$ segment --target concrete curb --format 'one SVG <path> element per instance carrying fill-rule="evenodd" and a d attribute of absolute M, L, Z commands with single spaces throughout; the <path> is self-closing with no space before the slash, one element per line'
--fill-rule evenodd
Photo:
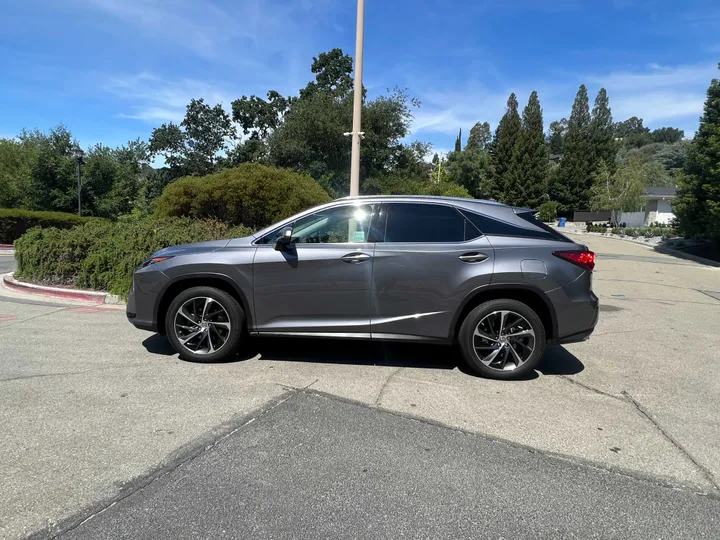
<path fill-rule="evenodd" d="M 98 304 L 108 304 L 113 305 L 122 303 L 119 296 L 104 292 L 82 290 L 43 286 L 19 281 L 15 279 L 12 273 L 3 275 L 3 285 L 9 289 L 18 292 L 38 295 L 55 297 Z"/>

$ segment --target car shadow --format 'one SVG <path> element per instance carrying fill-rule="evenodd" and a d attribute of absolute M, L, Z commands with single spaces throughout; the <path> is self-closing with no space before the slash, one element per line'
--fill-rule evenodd
<path fill-rule="evenodd" d="M 542 375 L 574 375 L 584 370 L 584 364 L 574 355 L 562 346 L 558 345 L 549 345 L 537 369 Z"/>
<path fill-rule="evenodd" d="M 478 376 L 467 367 L 457 346 L 451 347 L 447 345 L 364 341 L 302 338 L 267 338 L 251 337 L 238 355 L 228 362 L 239 362 L 255 358 L 261 361 L 279 361 L 416 368 L 447 370 L 457 369 L 466 374 L 473 376 Z M 561 346 L 548 346 L 544 356 L 536 370 L 517 380 L 531 380 L 537 378 L 539 372 L 545 375 L 573 375 L 583 371 L 584 365 L 578 358 Z M 154 354 L 170 356 L 176 354 L 166 337 L 158 334 L 154 334 L 141 342 L 147 351 Z"/>

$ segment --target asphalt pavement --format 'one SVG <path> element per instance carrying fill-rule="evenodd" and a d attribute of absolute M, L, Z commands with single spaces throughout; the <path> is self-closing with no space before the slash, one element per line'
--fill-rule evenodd
<path fill-rule="evenodd" d="M 13 255 L 5 254 L 0 254 L 0 276 L 7 273 L 15 270 L 16 266 L 15 259 Z"/>
<path fill-rule="evenodd" d="M 686 539 L 717 538 L 720 527 L 720 501 L 573 464 L 488 439 L 323 396 L 297 392 L 250 424 L 244 425 L 200 455 L 181 464 L 145 487 L 61 536 L 65 540 L 216 538 L 250 539 L 345 538 L 562 539 L 566 538 L 633 539 L 660 538 Z"/>

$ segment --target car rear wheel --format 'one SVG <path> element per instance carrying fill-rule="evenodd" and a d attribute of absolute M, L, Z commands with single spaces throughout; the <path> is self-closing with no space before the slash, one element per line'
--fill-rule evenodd
<path fill-rule="evenodd" d="M 166 317 L 166 333 L 170 342 L 182 359 L 206 363 L 223 361 L 231 358 L 236 354 L 241 342 L 245 321 L 245 315 L 238 301 L 226 292 L 212 287 L 193 287 L 180 293 L 170 304 Z"/>
<path fill-rule="evenodd" d="M 495 379 L 512 379 L 521 377 L 534 369 L 540 361 L 545 351 L 546 340 L 545 329 L 538 315 L 531 308 L 519 301 L 507 299 L 499 299 L 486 302 L 473 309 L 463 321 L 458 337 L 463 356 L 469 367 L 478 374 Z"/>

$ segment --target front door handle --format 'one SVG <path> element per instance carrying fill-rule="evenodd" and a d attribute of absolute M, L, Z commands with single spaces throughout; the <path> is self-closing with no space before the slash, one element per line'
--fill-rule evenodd
<path fill-rule="evenodd" d="M 372 257 L 370 255 L 363 253 L 351 253 L 341 257 L 342 261 L 352 264 L 358 264 L 367 261 Z"/>
<path fill-rule="evenodd" d="M 470 263 L 474 263 L 481 262 L 488 259 L 488 255 L 478 252 L 471 252 L 462 255 L 458 257 L 461 261 Z"/>

